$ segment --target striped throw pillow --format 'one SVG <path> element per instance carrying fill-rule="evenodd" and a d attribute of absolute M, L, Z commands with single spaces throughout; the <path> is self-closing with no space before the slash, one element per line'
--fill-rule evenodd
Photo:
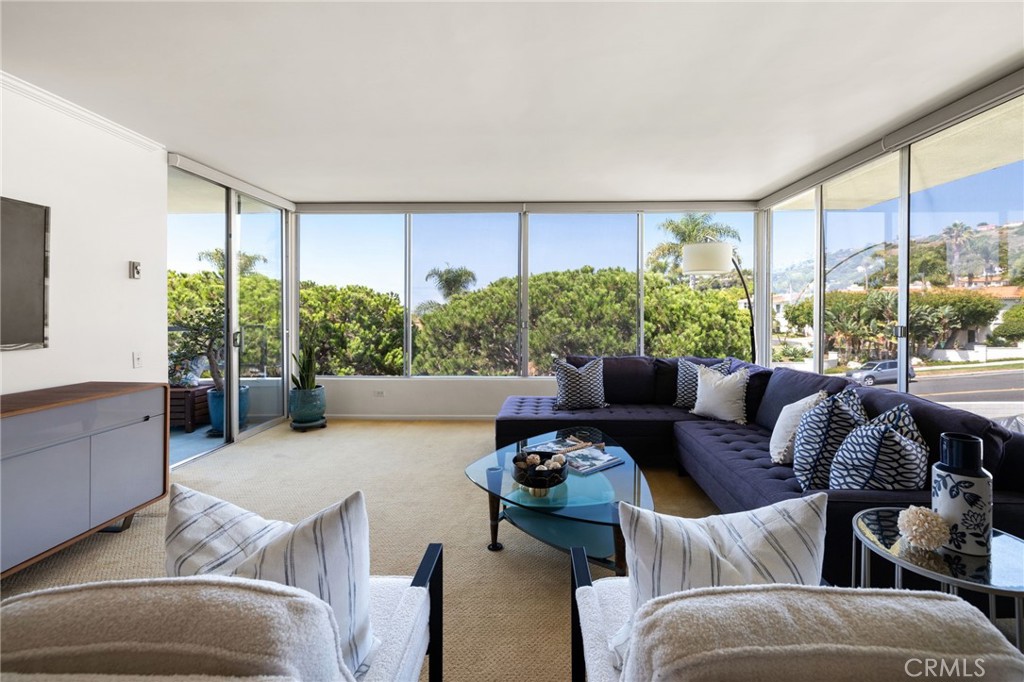
<path fill-rule="evenodd" d="M 172 487 L 165 542 L 166 568 L 169 576 L 212 574 L 230 575 L 270 581 L 303 589 L 326 601 L 333 609 L 341 637 L 341 653 L 346 666 L 357 676 L 366 672 L 380 643 L 373 635 L 369 615 L 369 530 L 363 494 L 358 491 L 345 500 L 321 511 L 294 525 L 281 521 L 270 521 L 234 505 L 175 483 Z"/>
<path fill-rule="evenodd" d="M 758 509 L 697 519 L 680 518 L 638 508 L 623 502 L 619 503 L 620 523 L 625 541 L 629 585 L 633 614 L 649 599 L 688 589 L 719 586 L 778 583 L 820 585 L 825 529 L 826 494 L 818 493 L 811 496 L 791 499 Z M 628 649 L 633 623 L 633 615 L 608 642 L 618 667 L 622 666 Z"/>

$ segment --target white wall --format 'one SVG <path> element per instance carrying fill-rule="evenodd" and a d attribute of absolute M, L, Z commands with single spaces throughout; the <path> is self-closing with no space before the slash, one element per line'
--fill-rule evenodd
<path fill-rule="evenodd" d="M 50 206 L 49 348 L 0 353 L 0 393 L 8 393 L 94 380 L 166 382 L 166 242 L 167 170 L 165 150 L 157 144 L 6 74 L 2 75 L 2 170 L 0 190 L 5 197 Z M 129 260 L 142 262 L 142 279 L 128 279 Z M 132 351 L 141 352 L 142 368 L 132 368 Z"/>
<path fill-rule="evenodd" d="M 991 362 L 1024 358 L 1024 341 L 1015 347 L 994 347 L 976 343 L 972 349 L 934 349 L 930 351 L 929 356 L 932 360 L 941 361 L 966 362 Z"/>
<path fill-rule="evenodd" d="M 346 377 L 342 378 L 318 377 L 326 388 L 327 416 L 346 418 L 417 419 L 494 419 L 507 395 L 555 395 L 555 382 L 553 377 L 407 377 Z"/>

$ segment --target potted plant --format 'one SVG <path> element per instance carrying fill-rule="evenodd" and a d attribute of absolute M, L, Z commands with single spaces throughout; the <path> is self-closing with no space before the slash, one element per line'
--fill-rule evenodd
<path fill-rule="evenodd" d="M 298 355 L 292 354 L 296 372 L 291 375 L 293 386 L 289 394 L 289 412 L 292 418 L 291 428 L 303 431 L 313 428 L 324 428 L 326 424 L 325 414 L 326 402 L 324 386 L 316 384 L 316 344 L 310 340 L 300 344 Z"/>
<path fill-rule="evenodd" d="M 214 387 L 207 393 L 211 425 L 208 435 L 221 437 L 224 432 L 224 379 L 220 365 L 225 343 L 225 313 L 222 286 L 219 290 L 214 282 L 214 285 L 198 292 L 195 298 L 169 316 L 169 329 L 177 334 L 171 336 L 171 358 L 180 361 L 189 361 L 194 358 L 205 357 Z M 244 425 L 247 419 L 249 407 L 248 386 L 239 386 L 239 425 Z"/>

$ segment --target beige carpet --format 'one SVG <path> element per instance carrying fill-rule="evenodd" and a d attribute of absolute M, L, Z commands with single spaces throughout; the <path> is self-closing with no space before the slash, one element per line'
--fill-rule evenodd
<path fill-rule="evenodd" d="M 372 422 L 332 421 L 327 429 L 298 433 L 283 425 L 174 470 L 172 480 L 249 508 L 264 516 L 295 522 L 361 488 L 366 496 L 371 526 L 371 569 L 374 574 L 412 574 L 428 542 L 444 542 L 445 596 L 445 680 L 472 682 L 484 680 L 563 680 L 569 677 L 569 575 L 567 554 L 549 547 L 504 523 L 498 532 L 505 551 L 489 552 L 487 495 L 465 477 L 464 467 L 493 449 L 493 422 Z M 167 502 L 158 503 L 137 515 L 132 529 L 122 534 L 97 534 L 1 582 L 2 597 L 40 588 L 88 581 L 163 576 L 163 534 Z M 689 479 L 678 477 L 674 469 L 646 471 L 658 511 L 685 516 L 706 516 L 717 509 Z M 594 569 L 595 576 L 609 575 L 608 571 Z"/>

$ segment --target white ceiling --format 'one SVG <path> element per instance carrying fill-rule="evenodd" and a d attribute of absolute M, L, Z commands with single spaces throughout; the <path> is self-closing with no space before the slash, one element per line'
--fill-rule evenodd
<path fill-rule="evenodd" d="M 449 3 L 52 3 L 2 2 L 2 69 L 128 127 L 179 153 L 294 201 L 653 201 L 757 199 L 1024 64 L 1024 2 L 863 3 Z"/>

